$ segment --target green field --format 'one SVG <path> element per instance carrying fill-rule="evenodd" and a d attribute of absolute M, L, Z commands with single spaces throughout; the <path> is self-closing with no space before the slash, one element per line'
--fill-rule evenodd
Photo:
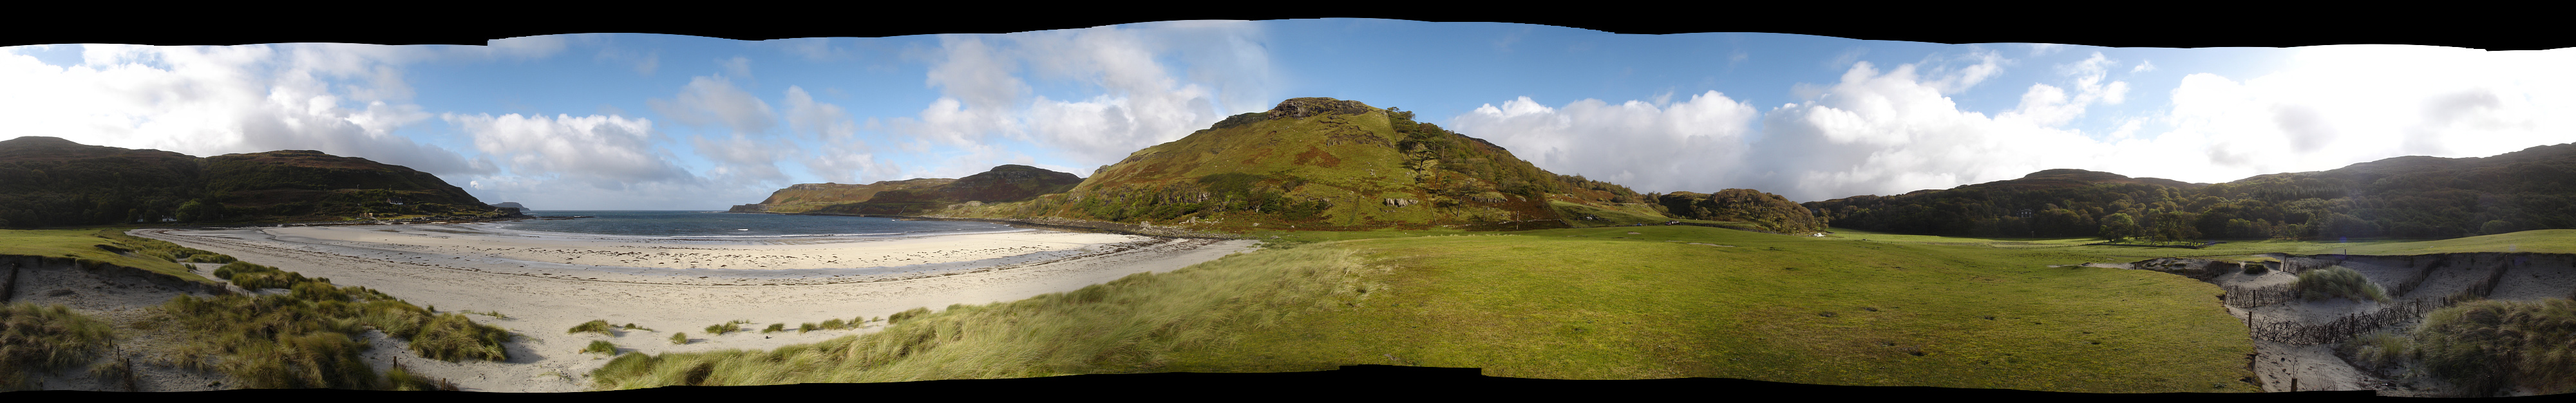
<path fill-rule="evenodd" d="M 1258 233 L 1275 247 L 1167 273 L 1136 276 L 1076 292 L 983 306 L 958 306 L 904 321 L 880 333 L 776 350 L 624 357 L 594 375 L 607 390 L 682 384 L 773 384 L 824 381 L 874 381 L 1162 371 L 1259 372 L 1325 370 L 1350 363 L 1482 368 L 1488 376 L 1558 379 L 1736 378 L 1817 384 L 1930 386 L 2092 392 L 2254 392 L 2244 360 L 2254 350 L 2243 326 L 2216 302 L 2216 286 L 2165 273 L 2047 265 L 2135 260 L 2189 249 L 2102 247 L 2028 249 L 1786 236 L 1692 226 L 1644 226 L 1510 232 L 1400 231 Z M 1320 275 L 1311 266 L 1341 265 L 1285 256 L 1346 254 L 1366 263 L 1342 276 Z"/>
<path fill-rule="evenodd" d="M 2050 264 L 2121 260 L 2117 255 L 1953 245 L 1909 245 L 1781 236 L 1701 227 L 1653 226 L 1531 231 L 1505 236 L 1439 236 L 1339 242 L 1395 269 L 1379 281 L 1389 286 L 1353 309 L 1303 316 L 1267 329 L 1225 328 L 1243 336 L 1226 347 L 1174 352 L 1168 369 L 1196 371 L 1306 371 L 1360 363 L 1483 368 L 1488 376 L 1560 379 L 1630 379 L 1716 377 L 1837 385 L 1896 385 L 2106 392 L 2253 391 L 2242 360 L 2254 350 L 2240 323 L 2216 303 L 2212 285 L 2162 273 L 2094 268 L 2046 268 Z"/>
<path fill-rule="evenodd" d="M 99 234 L 120 234 L 128 228 L 29 230 L 0 230 L 0 255 L 40 256 L 83 260 L 143 269 L 156 273 L 193 281 L 212 284 L 213 280 L 193 273 L 183 264 L 147 254 L 156 252 L 165 257 L 182 248 L 162 241 L 127 236 L 113 241 Z M 134 255 L 119 253 L 100 247 L 100 245 L 141 252 Z M 184 260 L 189 256 L 170 256 Z"/>

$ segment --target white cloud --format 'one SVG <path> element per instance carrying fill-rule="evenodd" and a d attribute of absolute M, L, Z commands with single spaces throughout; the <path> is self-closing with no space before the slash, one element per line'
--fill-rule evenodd
<path fill-rule="evenodd" d="M 734 86 L 724 75 L 695 77 L 671 100 L 651 99 L 646 102 L 655 112 L 685 125 L 700 126 L 719 123 L 739 133 L 762 133 L 775 124 L 775 113 L 766 102 Z"/>
<path fill-rule="evenodd" d="M 730 74 L 734 77 L 750 78 L 752 75 L 750 66 L 751 62 L 748 58 L 739 56 L 729 59 L 717 59 L 716 63 L 725 70 L 726 73 Z"/>
<path fill-rule="evenodd" d="M 511 176 L 527 180 L 560 179 L 602 189 L 623 190 L 636 183 L 693 183 L 698 179 L 676 164 L 669 155 L 651 144 L 655 136 L 651 120 L 597 115 L 578 117 L 559 115 L 555 117 L 481 114 L 467 115 L 449 113 L 441 115 L 442 119 L 470 136 L 475 147 L 486 156 L 498 158 Z"/>
<path fill-rule="evenodd" d="M 838 105 L 816 102 L 811 95 L 799 87 L 792 86 L 788 89 L 786 100 L 788 121 L 792 132 L 820 142 L 821 146 L 814 149 L 804 162 L 810 172 L 836 183 L 856 183 L 891 180 L 902 171 L 900 165 L 879 161 L 869 144 L 857 136 L 858 126 L 844 109 Z"/>
<path fill-rule="evenodd" d="M 2148 72 L 2156 70 L 2156 68 L 2150 61 L 2143 60 L 2129 71 L 2132 73 Z"/>
<path fill-rule="evenodd" d="M 490 172 L 489 164 L 467 158 L 453 151 L 392 133 L 430 116 L 408 101 L 413 94 L 398 65 L 436 57 L 435 48 L 337 44 L 290 44 L 282 45 L 160 47 L 119 45 L 82 45 L 82 64 L 57 67 L 20 54 L 0 54 L 0 94 L 0 125 L 6 132 L 61 137 L 85 144 L 174 151 L 199 156 L 292 149 L 308 149 L 407 166 L 426 172 L 451 175 Z"/>
<path fill-rule="evenodd" d="M 2036 57 L 2054 53 L 2064 49 L 2066 45 L 2060 44 L 2034 43 L 2025 44 L 2030 48 L 2029 57 Z"/>
<path fill-rule="evenodd" d="M 1615 105 L 1591 99 L 1572 102 L 1559 109 L 1544 106 L 1524 96 L 1498 106 L 1486 104 L 1449 122 L 1457 132 L 1499 144 L 1518 157 L 1552 172 L 1620 183 L 1641 191 L 1685 190 L 1711 192 L 1728 186 L 1722 174 L 1734 167 L 1732 161 L 1742 155 L 1741 140 L 1750 130 L 1750 124 L 1758 114 L 1753 106 L 1712 91 L 1694 95 L 1687 101 L 1665 105 L 1634 100 Z"/>
<path fill-rule="evenodd" d="M 1752 143 L 1741 165 L 1726 172 L 1736 186 L 1767 190 L 1802 202 L 1864 194 L 1895 194 L 1920 189 L 1947 188 L 1962 184 L 2015 178 L 2040 169 L 2067 167 L 2096 167 L 2096 158 L 2110 151 L 2075 132 L 2048 128 L 2024 119 L 1999 119 L 1961 110 L 1945 95 L 1972 73 L 1956 72 L 1941 79 L 1927 80 L 1916 73 L 1916 65 L 1901 65 L 1883 73 L 1865 63 L 1855 66 L 1814 101 L 1784 106 L 1764 114 L 1762 140 Z M 2025 96 L 2025 104 L 2046 104 L 2065 97 L 2062 91 L 2040 85 Z"/>
<path fill-rule="evenodd" d="M 1238 21 L 1190 21 L 1000 35 L 944 35 L 925 83 L 943 93 L 915 116 L 889 119 L 881 126 L 913 140 L 897 144 L 915 152 L 933 145 L 982 151 L 995 137 L 1025 142 L 1058 152 L 1058 156 L 1077 165 L 1109 163 L 1137 149 L 1177 139 L 1223 118 L 1219 108 L 1240 113 L 1268 108 L 1268 60 L 1257 25 Z M 1000 162 L 1005 153 L 970 150 L 960 158 L 941 163 L 956 167 L 920 167 L 930 173 L 969 168 L 976 173 Z M 1062 99 L 1034 94 L 1027 79 L 1080 83 L 1087 94 Z"/>

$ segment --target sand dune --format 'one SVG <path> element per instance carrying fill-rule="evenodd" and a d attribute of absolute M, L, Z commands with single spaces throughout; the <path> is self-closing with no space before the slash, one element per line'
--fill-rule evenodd
<path fill-rule="evenodd" d="M 402 356 L 403 364 L 425 375 L 455 379 L 470 391 L 576 391 L 589 384 L 582 375 L 607 361 L 599 355 L 576 353 L 591 340 L 607 340 L 631 351 L 647 353 L 771 348 L 876 330 L 758 333 L 766 324 L 817 322 L 835 318 L 878 317 L 912 308 L 1009 301 L 1101 283 L 1134 273 L 1167 271 L 1250 249 L 1252 241 L 1173 239 L 1123 235 L 1038 231 L 877 240 L 766 242 L 541 237 L 481 231 L 470 225 L 420 225 L 199 230 L 137 230 L 134 234 L 213 251 L 350 286 L 364 286 L 444 311 L 499 311 L 508 319 L 476 316 L 477 320 L 509 328 L 527 337 L 510 346 L 511 362 L 449 363 Z M 620 331 L 617 336 L 567 335 L 563 330 L 592 319 L 635 324 L 658 331 Z M 700 328 L 736 319 L 753 321 L 749 332 L 707 336 Z M 389 367 L 401 348 L 374 349 L 379 367 Z M 687 332 L 692 344 L 669 344 L 673 332 Z"/>

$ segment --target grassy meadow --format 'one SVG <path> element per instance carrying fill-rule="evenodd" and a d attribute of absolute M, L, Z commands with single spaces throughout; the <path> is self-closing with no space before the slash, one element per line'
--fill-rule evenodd
<path fill-rule="evenodd" d="M 2254 350 L 2243 326 L 2217 303 L 2215 286 L 2164 273 L 2046 265 L 2133 260 L 2189 249 L 2098 247 L 2026 249 L 1784 236 L 1703 227 L 1651 226 L 1476 233 L 1451 231 L 1290 232 L 1258 234 L 1273 247 L 1162 274 L 1141 274 L 1074 292 L 981 306 L 962 305 L 901 320 L 881 332 L 774 350 L 625 355 L 594 373 L 598 388 L 1019 377 L 1069 374 L 1172 371 L 1251 372 L 1327 370 L 1346 363 L 1484 368 L 1488 376 L 1560 379 L 1734 378 L 1836 385 L 1900 385 L 2094 392 L 2257 392 L 2243 361 Z"/>
<path fill-rule="evenodd" d="M 231 257 L 176 245 L 167 242 L 122 234 L 127 228 L 84 229 L 0 230 L 0 255 L 16 255 L 66 258 L 142 269 L 155 273 L 196 282 L 211 284 L 215 281 L 193 273 L 180 261 L 193 261 L 215 263 L 230 263 Z"/>

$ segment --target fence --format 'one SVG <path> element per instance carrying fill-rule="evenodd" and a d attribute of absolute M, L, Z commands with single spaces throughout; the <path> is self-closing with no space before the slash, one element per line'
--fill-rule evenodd
<path fill-rule="evenodd" d="M 2391 297 L 2402 297 L 2417 288 L 2425 281 L 2439 268 L 2443 267 L 2447 263 L 2448 255 L 2434 255 L 2431 262 L 2420 267 L 2412 278 L 2408 279 L 2389 289 L 2387 295 Z M 2416 266 L 2417 256 L 2407 256 L 2408 266 Z"/>
<path fill-rule="evenodd" d="M 2307 325 L 2295 322 L 2273 323 L 2252 326 L 2250 330 L 2254 338 L 2284 343 L 2308 345 L 2340 342 L 2367 331 L 2414 321 L 2423 317 L 2426 313 L 2467 300 L 2444 297 L 2431 300 L 2415 300 L 2366 313 L 2351 314 L 2323 324 Z"/>
<path fill-rule="evenodd" d="M 2267 287 L 2252 287 L 2232 286 L 2224 287 L 2225 303 L 2231 306 L 2240 307 L 2249 307 L 2265 305 L 2290 301 L 2299 295 L 2293 284 L 2283 284 Z"/>

